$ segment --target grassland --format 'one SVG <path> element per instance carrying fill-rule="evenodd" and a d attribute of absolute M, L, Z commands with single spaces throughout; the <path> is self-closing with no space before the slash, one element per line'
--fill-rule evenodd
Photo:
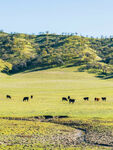
<path fill-rule="evenodd" d="M 85 72 L 76 72 L 76 70 L 73 66 L 73 68 L 61 68 L 51 69 L 33 72 L 28 72 L 20 73 L 15 75 L 2 77 L 0 79 L 0 116 L 14 116 L 21 117 L 30 116 L 51 115 L 55 116 L 62 115 L 66 115 L 71 117 L 82 118 L 90 118 L 97 117 L 107 119 L 111 119 L 113 116 L 113 79 L 107 80 L 96 78 L 93 74 L 89 74 Z M 67 97 L 69 94 L 71 97 L 76 99 L 76 103 L 72 105 L 67 102 L 62 102 L 62 97 L 65 96 Z M 108 101 L 104 102 L 100 101 L 101 102 L 94 102 L 94 97 L 100 97 L 102 96 L 106 96 Z M 29 102 L 22 102 L 23 97 L 25 96 L 29 96 L 33 94 L 35 99 L 29 100 Z M 83 96 L 84 97 L 89 95 L 90 99 L 88 102 L 84 101 L 83 100 Z M 5 98 L 6 94 L 8 94 L 12 96 L 12 100 L 8 99 Z"/>
<path fill-rule="evenodd" d="M 61 150 L 59 149 L 71 150 L 75 149 L 80 150 L 108 149 L 111 150 L 111 148 L 102 147 L 87 145 L 78 145 L 77 147 L 73 147 L 73 144 L 65 145 L 66 138 L 62 137 L 64 134 L 69 140 L 69 136 L 73 137 L 73 133 L 76 132 L 75 128 L 80 128 L 88 132 L 87 133 L 86 140 L 91 144 L 90 142 L 95 143 L 94 141 L 101 144 L 103 140 L 105 144 L 110 137 L 112 142 L 113 124 L 113 79 L 106 80 L 98 78 L 93 74 L 89 74 L 86 72 L 77 72 L 75 67 L 68 68 L 57 68 L 37 71 L 31 70 L 26 72 L 13 75 L 9 76 L 8 75 L 0 74 L 0 117 L 27 117 L 49 115 L 56 116 L 65 115 L 70 118 L 64 119 L 53 119 L 52 123 L 39 122 L 35 121 L 34 122 L 26 121 L 6 120 L 0 119 L 0 149 L 52 149 Z M 62 102 L 62 98 L 63 96 L 67 97 L 69 95 L 77 100 L 74 104 L 70 104 L 67 102 Z M 104 96 L 108 97 L 106 102 L 101 101 L 97 102 L 94 101 L 94 97 L 101 97 Z M 28 102 L 23 102 L 22 100 L 24 96 L 29 96 L 34 94 L 34 98 L 29 100 Z M 87 96 L 91 97 L 89 101 L 84 101 L 83 97 Z M 12 99 L 6 99 L 6 94 L 12 95 Z M 62 138 L 63 142 L 59 144 L 59 137 Z M 98 135 L 101 137 L 99 142 Z M 49 138 L 49 142 L 45 140 Z M 56 139 L 52 140 L 54 136 Z M 72 127 L 67 127 L 67 125 L 70 126 Z M 53 142 L 56 141 L 56 143 Z"/>

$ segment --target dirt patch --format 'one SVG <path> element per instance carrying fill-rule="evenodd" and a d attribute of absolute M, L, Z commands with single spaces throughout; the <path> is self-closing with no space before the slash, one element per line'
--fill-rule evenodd
<path fill-rule="evenodd" d="M 61 129 L 61 133 L 54 135 L 55 136 L 50 135 L 46 137 L 41 137 L 37 135 L 37 136 L 31 138 L 34 140 L 43 141 L 47 142 L 47 140 L 51 142 L 49 143 L 56 144 L 71 145 L 82 144 L 86 143 L 87 144 L 93 145 L 113 147 L 113 129 L 111 132 L 107 130 L 101 129 L 102 128 L 101 126 L 97 128 L 94 126 L 101 122 L 97 120 L 91 120 L 97 124 L 93 124 L 92 123 L 91 121 L 90 123 L 79 121 L 71 121 L 73 120 L 68 121 L 68 116 L 57 116 L 45 115 L 43 116 L 37 116 L 25 118 L 21 118 L 17 117 L 18 118 L 12 117 L 0 117 L 3 119 L 14 120 L 18 120 L 35 121 L 48 122 L 65 125 L 70 127 L 75 128 L 75 132 L 70 132 L 66 130 Z M 26 137 L 28 136 L 24 137 L 22 136 L 21 138 L 25 138 L 26 140 L 23 141 L 25 141 L 28 139 L 26 138 L 30 138 L 32 137 Z M 64 119 L 66 121 L 63 121 L 63 117 Z M 19 137 L 18 134 L 17 137 Z"/>
<path fill-rule="evenodd" d="M 87 143 L 99 145 L 106 146 L 112 146 L 113 148 L 113 137 L 109 132 L 109 134 L 105 132 L 100 133 L 95 131 L 96 132 L 92 131 L 88 131 L 90 132 L 87 132 L 85 136 L 85 140 Z"/>
<path fill-rule="evenodd" d="M 55 119 L 57 120 L 53 119 L 55 120 L 49 120 L 49 122 L 53 122 L 56 123 L 61 124 L 72 127 L 73 128 L 77 129 L 83 132 L 84 134 L 84 141 L 81 142 L 81 144 L 85 143 L 91 145 L 103 146 L 106 147 L 106 146 L 109 147 L 113 147 L 113 128 L 109 128 L 111 129 L 104 127 L 106 126 L 102 126 L 98 123 L 102 122 L 98 120 L 97 121 L 93 120 L 89 122 L 83 122 L 79 120 L 74 121 L 66 119 L 65 120 L 63 119 Z"/>

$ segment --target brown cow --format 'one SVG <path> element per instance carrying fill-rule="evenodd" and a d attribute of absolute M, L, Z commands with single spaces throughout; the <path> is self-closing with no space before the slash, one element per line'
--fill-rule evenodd
<path fill-rule="evenodd" d="M 94 100 L 96 101 L 100 101 L 100 98 L 96 98 L 95 96 Z"/>

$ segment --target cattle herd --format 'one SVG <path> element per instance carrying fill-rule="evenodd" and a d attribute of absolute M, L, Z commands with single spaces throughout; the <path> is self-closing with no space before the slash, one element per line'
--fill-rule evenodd
<path fill-rule="evenodd" d="M 23 103 L 25 101 L 29 101 L 29 99 L 33 99 L 33 95 L 32 94 L 29 98 L 28 96 L 23 98 Z M 7 100 L 8 99 L 9 99 L 13 98 L 9 95 L 6 95 Z"/>
<path fill-rule="evenodd" d="M 71 98 L 70 97 L 69 95 L 66 99 L 66 97 L 62 97 L 62 101 L 69 101 L 69 103 L 73 103 L 72 104 L 76 102 L 76 100 Z M 27 101 L 28 103 L 29 99 L 33 99 L 34 96 L 32 94 L 30 97 L 26 96 L 27 97 L 23 97 L 23 102 L 26 101 Z M 94 100 L 94 101 L 98 101 L 103 100 L 101 101 L 106 101 L 106 97 L 103 97 L 99 98 L 95 97 Z M 89 101 L 89 97 L 84 97 L 83 100 L 85 101 Z M 7 100 L 8 99 L 9 99 L 13 98 L 9 95 L 6 95 Z"/>
<path fill-rule="evenodd" d="M 62 101 L 69 101 L 69 103 L 73 103 L 77 100 L 73 99 L 71 99 L 69 95 L 66 99 L 66 97 L 62 97 Z M 106 101 L 106 97 L 102 97 L 100 98 L 95 97 L 94 100 L 94 101 L 98 101 L 103 100 L 101 101 Z M 83 100 L 85 101 L 89 101 L 89 97 L 84 97 Z"/>

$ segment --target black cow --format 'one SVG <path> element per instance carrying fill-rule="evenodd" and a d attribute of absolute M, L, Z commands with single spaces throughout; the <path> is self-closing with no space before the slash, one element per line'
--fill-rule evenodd
<path fill-rule="evenodd" d="M 25 97 L 24 96 L 23 101 L 28 101 L 29 99 L 29 97 Z"/>
<path fill-rule="evenodd" d="M 69 103 L 74 103 L 75 101 L 75 99 L 69 99 Z"/>
<path fill-rule="evenodd" d="M 68 99 L 70 99 L 70 96 L 68 96 Z"/>
<path fill-rule="evenodd" d="M 83 98 L 86 102 L 87 99 L 88 102 L 89 98 L 90 97 L 85 97 Z"/>
<path fill-rule="evenodd" d="M 31 99 L 33 99 L 33 95 L 31 95 Z"/>
<path fill-rule="evenodd" d="M 62 101 L 67 101 L 67 98 L 66 97 L 62 97 Z"/>
<path fill-rule="evenodd" d="M 11 96 L 10 95 L 6 95 L 6 98 L 11 99 Z"/>
<path fill-rule="evenodd" d="M 101 97 L 102 101 L 106 101 L 106 97 L 102 97 L 102 99 Z"/>

